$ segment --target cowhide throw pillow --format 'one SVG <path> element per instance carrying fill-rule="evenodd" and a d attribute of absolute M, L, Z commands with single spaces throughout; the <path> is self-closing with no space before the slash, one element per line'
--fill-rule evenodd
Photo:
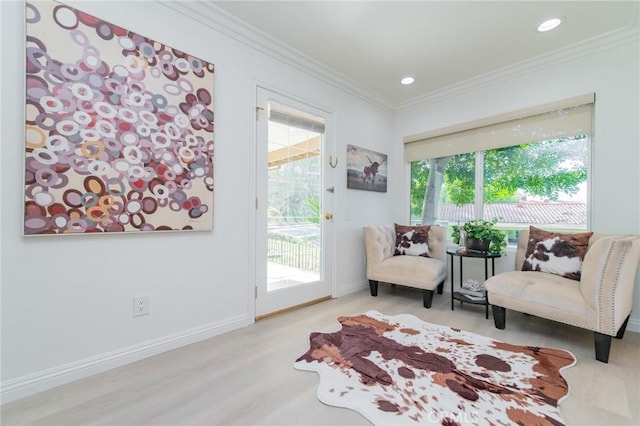
<path fill-rule="evenodd" d="M 580 280 L 582 263 L 588 247 L 589 241 L 593 233 L 591 232 L 579 233 L 558 233 L 542 230 L 533 226 L 530 226 L 529 240 L 522 269 L 524 271 L 539 271 L 559 275 L 574 280 Z"/>
<path fill-rule="evenodd" d="M 395 224 L 396 242 L 394 255 L 408 255 L 429 257 L 428 236 L 430 230 L 430 226 L 407 226 Z"/>

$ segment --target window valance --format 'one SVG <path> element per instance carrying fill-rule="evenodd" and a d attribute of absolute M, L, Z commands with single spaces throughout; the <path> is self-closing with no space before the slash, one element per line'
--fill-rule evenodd
<path fill-rule="evenodd" d="M 274 103 L 270 103 L 269 120 L 275 122 L 313 132 L 322 134 L 325 130 L 325 125 L 324 120 L 311 114 L 305 113 L 286 106 Z"/>
<path fill-rule="evenodd" d="M 563 138 L 583 134 L 592 135 L 592 118 L 595 93 L 585 95 L 537 106 L 423 133 L 404 138 L 406 159 L 408 162 L 516 145 L 538 141 Z"/>

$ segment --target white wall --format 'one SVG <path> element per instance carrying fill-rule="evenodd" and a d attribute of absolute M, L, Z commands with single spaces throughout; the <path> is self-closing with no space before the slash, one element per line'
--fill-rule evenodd
<path fill-rule="evenodd" d="M 622 44 L 542 67 L 489 84 L 397 114 L 394 123 L 393 173 L 404 176 L 404 181 L 397 180 L 392 182 L 394 218 L 408 218 L 408 166 L 402 161 L 403 137 L 481 118 L 592 92 L 596 93 L 594 134 L 592 155 L 590 212 L 591 216 L 590 229 L 599 232 L 640 234 L 640 109 L 639 104 L 640 82 L 639 55 L 640 49 L 637 34 Z M 629 325 L 630 330 L 640 331 L 640 278 L 637 278 L 634 299 L 634 307 Z M 506 259 L 501 259 L 501 268 Z"/>
<path fill-rule="evenodd" d="M 513 78 L 396 115 L 394 122 L 391 114 L 323 81 L 291 67 L 160 4 L 148 2 L 85 1 L 73 4 L 79 9 L 212 62 L 216 67 L 214 94 L 215 126 L 214 232 L 131 235 L 90 235 L 63 237 L 22 237 L 22 190 L 24 127 L 24 4 L 20 1 L 1 1 L 1 72 L 0 206 L 2 313 L 2 396 L 5 401 L 76 378 L 251 323 L 253 286 L 249 251 L 253 242 L 251 227 L 253 200 L 254 89 L 257 80 L 335 112 L 337 126 L 335 155 L 341 160 L 335 172 L 334 228 L 336 233 L 335 265 L 338 296 L 365 287 L 361 226 L 408 220 L 407 172 L 403 157 L 402 136 L 592 91 L 597 93 L 593 172 L 593 229 L 605 232 L 640 232 L 639 136 L 638 123 L 638 42 Z M 389 154 L 389 193 L 346 190 L 346 144 L 352 144 Z M 132 296 L 150 294 L 151 315 L 132 319 Z M 636 294 L 632 326 L 640 330 L 640 294 Z"/>
<path fill-rule="evenodd" d="M 76 378 L 251 323 L 253 319 L 253 286 L 249 252 L 254 241 L 250 229 L 254 194 L 253 169 L 255 86 L 257 80 L 335 112 L 336 119 L 336 154 L 340 159 L 335 178 L 336 277 L 339 295 L 365 287 L 361 227 L 366 224 L 387 222 L 391 219 L 390 195 L 346 189 L 346 144 L 352 144 L 387 153 L 392 136 L 392 114 L 234 40 L 163 5 L 146 2 L 91 1 L 72 4 L 78 9 L 214 63 L 215 159 L 214 232 L 30 237 L 22 237 L 24 110 L 24 3 L 1 1 L 2 65 L 1 209 L 2 257 L 2 392 L 5 401 Z M 132 318 L 132 297 L 149 293 L 151 315 Z"/>

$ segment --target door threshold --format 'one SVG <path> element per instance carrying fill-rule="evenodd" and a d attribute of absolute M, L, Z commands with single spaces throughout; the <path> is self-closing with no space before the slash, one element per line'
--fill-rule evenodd
<path fill-rule="evenodd" d="M 261 315 L 255 317 L 255 322 L 276 316 L 285 313 L 289 312 L 316 304 L 327 301 L 333 298 L 329 295 L 320 298 L 289 307 L 269 313 Z"/>

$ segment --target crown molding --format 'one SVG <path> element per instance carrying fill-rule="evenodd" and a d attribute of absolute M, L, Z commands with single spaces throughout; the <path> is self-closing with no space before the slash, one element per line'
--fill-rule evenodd
<path fill-rule="evenodd" d="M 413 110 L 425 105 L 449 98 L 496 83 L 502 80 L 517 77 L 555 65 L 571 61 L 605 50 L 640 40 L 640 28 L 636 25 L 624 27 L 520 62 L 423 94 L 405 101 L 397 102 L 370 90 L 351 79 L 239 19 L 213 4 L 200 1 L 184 1 L 159 0 L 158 3 L 193 20 L 197 21 L 221 34 L 322 81 L 383 109 L 397 113 Z"/>
<path fill-rule="evenodd" d="M 160 4 L 170 9 L 202 24 L 230 38 L 285 64 L 290 66 L 376 106 L 392 112 L 396 103 L 368 89 L 349 78 L 283 43 L 271 36 L 237 18 L 215 5 L 207 2 L 195 1 L 178 2 L 174 1 L 159 1 Z"/>
<path fill-rule="evenodd" d="M 543 69 L 550 66 L 578 59 L 600 51 L 606 50 L 629 43 L 640 41 L 640 31 L 637 26 L 623 28 L 576 43 L 572 45 L 519 62 L 463 81 L 437 90 L 432 91 L 397 104 L 394 110 L 397 113 L 412 110 L 434 102 L 453 97 L 463 93 L 493 84 L 502 80 L 512 78 Z"/>

